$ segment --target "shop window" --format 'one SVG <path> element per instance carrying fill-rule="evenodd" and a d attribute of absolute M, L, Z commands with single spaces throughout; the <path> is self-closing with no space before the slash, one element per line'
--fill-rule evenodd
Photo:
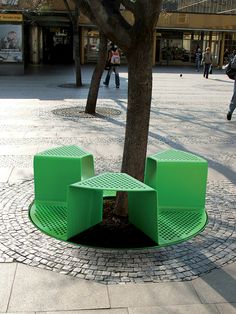
<path fill-rule="evenodd" d="M 97 30 L 86 30 L 84 34 L 84 40 L 83 44 L 84 48 L 84 53 L 85 61 L 86 63 L 95 62 L 97 61 L 99 49 L 99 42 L 100 44 L 99 34 Z"/>
<path fill-rule="evenodd" d="M 191 40 L 191 35 L 192 37 L 191 33 L 184 33 L 183 35 L 183 39 L 186 40 Z"/>
<path fill-rule="evenodd" d="M 212 40 L 217 41 L 219 40 L 219 33 L 212 33 Z"/>
<path fill-rule="evenodd" d="M 198 33 L 194 33 L 193 38 L 195 40 L 201 40 L 201 33 L 200 32 Z"/>
<path fill-rule="evenodd" d="M 45 28 L 44 31 L 43 38 L 44 36 L 43 43 L 43 59 L 44 63 L 54 63 L 58 64 L 65 63 L 71 63 L 73 60 L 73 53 L 72 36 L 71 29 L 69 28 L 51 27 L 49 28 Z"/>
<path fill-rule="evenodd" d="M 178 64 L 184 62 L 189 62 L 190 57 L 190 53 L 189 49 L 185 49 L 185 47 L 188 48 L 190 44 L 186 42 L 188 41 L 183 40 L 183 33 L 181 39 L 174 38 L 172 39 L 164 39 L 164 37 L 161 41 L 161 61 L 162 61 L 167 64 L 165 65 L 174 64 Z"/>

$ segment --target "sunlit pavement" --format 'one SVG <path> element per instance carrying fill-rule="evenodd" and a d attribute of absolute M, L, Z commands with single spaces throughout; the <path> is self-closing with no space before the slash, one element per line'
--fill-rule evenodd
<path fill-rule="evenodd" d="M 230 122 L 225 119 L 233 88 L 233 82 L 226 77 L 223 72 L 215 69 L 213 75 L 207 80 L 190 68 L 165 67 L 153 69 L 153 94 L 148 151 L 148 155 L 171 147 L 194 153 L 208 160 L 209 164 L 209 171 L 206 208 L 209 215 L 209 223 L 205 230 L 196 238 L 175 246 L 159 249 L 121 250 L 109 250 L 81 247 L 58 241 L 43 234 L 33 226 L 28 217 L 28 208 L 33 199 L 33 157 L 36 153 L 56 146 L 75 144 L 94 154 L 97 174 L 104 171 L 120 171 L 125 127 L 127 100 L 127 68 L 120 67 L 121 88 L 116 90 L 114 77 L 111 77 L 110 88 L 101 86 L 97 108 L 100 115 L 92 118 L 83 114 L 92 71 L 92 67 L 83 67 L 83 87 L 78 89 L 74 88 L 74 72 L 72 67 L 35 67 L 28 70 L 26 76 L 14 77 L 0 77 L 0 226 L 0 313 L 32 313 L 65 311 L 63 313 L 127 313 L 236 313 L 236 239 L 236 174 L 236 112 Z"/>

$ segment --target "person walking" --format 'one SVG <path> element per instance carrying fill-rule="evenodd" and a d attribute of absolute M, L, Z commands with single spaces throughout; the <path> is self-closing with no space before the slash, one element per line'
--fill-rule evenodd
<path fill-rule="evenodd" d="M 110 78 L 110 77 L 113 71 L 115 74 L 115 80 L 116 88 L 119 88 L 120 86 L 119 70 L 120 62 L 120 54 L 116 45 L 112 44 L 111 43 L 111 47 L 108 52 L 108 58 L 107 63 L 110 65 L 104 82 L 103 83 L 104 85 L 108 87 L 109 86 Z"/>
<path fill-rule="evenodd" d="M 208 79 L 209 71 L 212 64 L 212 55 L 210 51 L 210 47 L 207 47 L 204 53 L 203 54 L 202 59 L 202 63 L 204 66 L 204 71 L 203 76 L 207 79 Z"/>
<path fill-rule="evenodd" d="M 228 49 L 226 49 L 223 56 L 224 64 L 228 64 L 228 63 L 230 60 L 230 54 Z"/>
<path fill-rule="evenodd" d="M 202 58 L 202 53 L 200 48 L 199 47 L 196 51 L 195 56 L 195 61 L 196 71 L 198 72 L 200 71 L 200 67 Z"/>
<path fill-rule="evenodd" d="M 234 76 L 234 85 L 233 94 L 230 102 L 228 111 L 227 116 L 227 120 L 231 121 L 232 115 L 236 107 L 236 73 Z M 234 64 L 236 64 L 236 54 L 235 52 L 234 56 L 231 61 Z"/>

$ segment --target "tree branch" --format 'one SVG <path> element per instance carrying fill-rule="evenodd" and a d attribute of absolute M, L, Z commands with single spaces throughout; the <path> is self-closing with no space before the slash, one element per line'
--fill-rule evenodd
<path fill-rule="evenodd" d="M 131 44 L 131 38 L 129 32 L 131 25 L 124 19 L 119 10 L 119 5 L 120 1 L 109 0 L 103 1 L 105 0 L 79 0 L 83 2 L 86 2 L 94 17 L 96 21 L 96 24 L 101 31 L 106 35 L 106 37 L 114 42 L 119 42 L 119 46 L 122 50 L 126 51 L 130 48 Z"/>
<path fill-rule="evenodd" d="M 160 11 L 162 0 L 137 0 L 133 2 L 130 0 L 76 0 L 79 2 L 81 11 L 91 20 L 106 37 L 115 43 L 117 43 L 122 50 L 126 53 L 131 49 L 135 49 L 136 43 L 141 35 L 143 37 L 152 33 L 157 22 Z M 120 13 L 120 4 L 124 4 L 125 8 L 133 13 L 135 21 L 133 25 L 129 24 Z"/>
<path fill-rule="evenodd" d="M 135 9 L 133 13 L 134 15 L 135 22 L 133 26 L 133 30 L 132 30 L 134 38 L 138 36 L 139 36 L 141 29 L 144 33 L 148 33 L 152 32 L 157 22 L 161 8 L 162 0 L 148 0 L 150 1 L 142 0 L 136 0 L 135 3 Z"/>
<path fill-rule="evenodd" d="M 150 17 L 158 17 L 159 13 L 161 9 L 162 0 L 148 0 L 150 1 L 142 0 L 136 0 L 135 4 L 136 8 L 135 13 L 136 13 L 138 18 L 150 19 Z"/>
<path fill-rule="evenodd" d="M 80 9 L 83 14 L 89 18 L 89 20 L 95 24 L 96 24 L 96 20 L 89 5 L 88 5 L 87 1 L 83 0 L 78 0 L 78 4 Z M 76 2 L 76 0 L 73 1 Z"/>

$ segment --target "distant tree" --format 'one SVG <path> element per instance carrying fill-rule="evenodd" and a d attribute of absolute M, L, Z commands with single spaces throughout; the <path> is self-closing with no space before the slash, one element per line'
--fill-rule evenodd
<path fill-rule="evenodd" d="M 85 112 L 89 114 L 95 114 L 96 112 L 96 108 L 98 95 L 100 84 L 100 83 L 104 70 L 107 57 L 107 39 L 105 35 L 103 34 L 101 30 L 100 29 L 100 33 L 99 50 L 98 59 L 91 79 L 89 91 L 86 104 Z M 79 2 L 79 7 L 82 12 L 83 13 L 95 24 L 96 24 L 96 20 L 93 13 L 88 5 L 85 1 L 77 1 L 78 4 Z"/>
<path fill-rule="evenodd" d="M 91 80 L 90 87 L 87 99 L 86 105 L 85 112 L 91 114 L 95 114 L 96 112 L 96 107 L 100 83 L 105 66 L 107 55 L 107 38 L 101 32 L 100 34 L 99 53 L 97 63 L 94 70 Z"/>
<path fill-rule="evenodd" d="M 78 2 L 75 2 L 74 15 L 72 12 L 69 5 L 68 0 L 63 0 L 63 1 L 68 12 L 73 29 L 73 53 L 75 65 L 76 83 L 75 83 L 77 87 L 81 87 L 82 85 L 82 79 L 80 61 L 80 54 L 79 35 L 79 18 L 80 14 L 79 11 Z"/>
<path fill-rule="evenodd" d="M 74 0 L 78 1 L 79 5 L 85 14 L 93 16 L 93 20 L 100 31 L 109 39 L 115 43 L 122 49 L 126 56 L 128 61 L 128 97 L 127 118 L 124 149 L 121 171 L 127 173 L 136 178 L 142 181 L 144 177 L 144 173 L 148 138 L 152 90 L 152 58 L 154 31 L 159 15 L 161 8 L 162 0 Z M 127 200 L 125 194 L 123 193 L 118 196 L 115 211 L 116 215 L 127 216 Z M 133 14 L 133 22 L 127 21 L 122 15 L 120 11 L 120 5 L 122 5 Z"/>

